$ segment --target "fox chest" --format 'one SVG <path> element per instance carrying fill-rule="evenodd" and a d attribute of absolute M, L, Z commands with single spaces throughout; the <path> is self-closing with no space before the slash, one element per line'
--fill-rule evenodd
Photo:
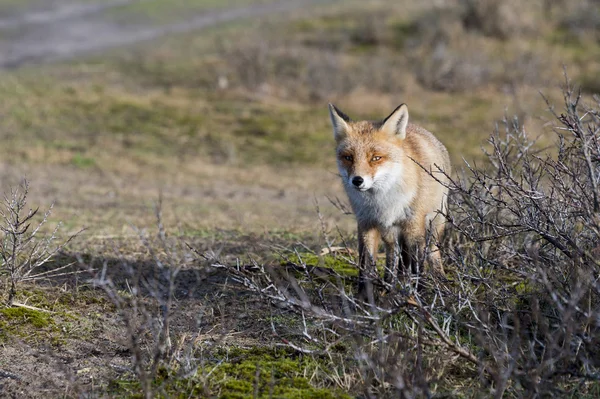
<path fill-rule="evenodd" d="M 379 226 L 377 227 L 388 228 L 410 220 L 413 216 L 413 211 L 411 207 L 415 193 L 410 191 L 394 190 L 384 193 L 361 192 L 348 187 L 347 191 L 353 210 L 359 223 L 364 223 Z"/>

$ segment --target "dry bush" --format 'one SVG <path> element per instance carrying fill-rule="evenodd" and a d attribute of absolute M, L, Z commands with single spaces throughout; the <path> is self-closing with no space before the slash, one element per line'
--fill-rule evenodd
<path fill-rule="evenodd" d="M 431 90 L 453 92 L 463 92 L 491 84 L 500 85 L 504 88 L 543 82 L 544 76 L 540 72 L 543 61 L 539 54 L 529 51 L 517 51 L 508 58 L 499 61 L 492 58 L 485 50 L 473 51 L 473 48 L 481 47 L 481 44 L 476 37 L 466 35 L 462 38 L 452 41 L 436 40 L 416 50 L 413 56 L 415 66 L 414 71 L 417 80 L 422 86 Z"/>
<path fill-rule="evenodd" d="M 348 51 L 353 49 L 364 50 L 379 47 L 395 47 L 395 32 L 389 29 L 390 18 L 392 14 L 388 7 L 381 9 L 373 9 L 359 10 L 353 9 L 338 11 L 333 15 L 326 15 L 319 17 L 314 21 L 307 22 L 311 28 L 307 31 L 302 31 L 297 35 L 304 46 L 326 50 Z"/>
<path fill-rule="evenodd" d="M 253 35 L 236 37 L 236 40 L 215 40 L 209 52 L 205 50 L 184 62 L 171 61 L 178 52 L 170 48 L 161 50 L 149 60 L 136 54 L 123 61 L 124 67 L 138 79 L 168 90 L 177 86 L 226 90 L 239 88 L 252 93 L 309 102 L 344 95 L 357 89 L 383 93 L 402 92 L 411 73 L 426 89 L 449 91 L 465 91 L 491 84 L 539 83 L 540 67 L 551 55 L 517 36 L 531 33 L 545 34 L 553 24 L 554 16 L 544 19 L 542 0 L 529 2 L 490 0 L 456 0 L 441 2 L 428 2 L 425 6 L 411 7 L 404 14 L 401 7 L 385 7 L 381 5 L 363 8 L 354 8 L 329 14 L 318 14 L 312 19 L 290 21 L 290 25 L 284 33 L 276 27 L 265 26 Z"/>
<path fill-rule="evenodd" d="M 345 368 L 354 383 L 351 388 L 362 390 L 364 397 L 410 397 L 459 392 L 466 395 L 496 397 L 559 397 L 568 393 L 594 396 L 600 389 L 600 309 L 599 261 L 600 244 L 600 104 L 587 108 L 568 86 L 565 92 L 565 111 L 557 116 L 557 147 L 549 154 L 542 154 L 516 121 L 506 121 L 504 131 L 496 130 L 490 139 L 489 164 L 484 168 L 470 166 L 448 184 L 452 192 L 447 217 L 449 225 L 445 239 L 438 244 L 445 260 L 448 278 L 440 279 L 429 276 L 403 276 L 399 285 L 390 286 L 379 280 L 372 282 L 381 296 L 373 303 L 363 303 L 353 295 L 354 279 L 330 269 L 308 265 L 299 254 L 283 269 L 256 263 L 248 267 L 215 262 L 215 266 L 227 269 L 235 280 L 283 308 L 296 312 L 303 321 L 302 338 L 286 344 L 300 352 L 334 354 L 334 348 L 344 347 L 352 357 Z M 356 261 L 343 251 L 338 257 L 352 265 Z M 331 240 L 326 240 L 330 253 L 336 253 Z"/>
<path fill-rule="evenodd" d="M 389 16 L 383 11 L 370 13 L 359 19 L 357 24 L 348 32 L 347 36 L 351 43 L 356 46 L 380 46 L 385 45 L 390 41 L 389 34 L 389 30 L 386 26 L 386 21 Z"/>
<path fill-rule="evenodd" d="M 116 242 L 113 249 L 114 256 L 88 260 L 82 255 L 77 256 L 81 268 L 91 274 L 93 286 L 102 290 L 113 304 L 125 329 L 125 335 L 120 343 L 131 356 L 129 365 L 123 366 L 108 365 L 120 373 L 116 380 L 137 382 L 140 388 L 134 387 L 131 394 L 140 395 L 147 399 L 155 397 L 170 397 L 173 393 L 165 391 L 164 381 L 159 379 L 159 375 L 179 378 L 183 378 L 195 375 L 204 359 L 197 356 L 196 342 L 201 329 L 202 310 L 194 315 L 197 329 L 189 329 L 184 332 L 172 326 L 175 315 L 186 309 L 178 309 L 181 305 L 178 300 L 196 295 L 206 277 L 202 268 L 191 268 L 191 264 L 196 263 L 194 253 L 185 242 L 168 236 L 162 221 L 161 200 L 156 206 L 157 226 L 157 235 L 152 235 L 145 231 L 138 231 L 143 250 L 149 257 L 145 260 L 135 259 L 119 250 Z"/>
<path fill-rule="evenodd" d="M 4 196 L 3 203 L 0 209 L 0 273 L 4 288 L 7 292 L 7 304 L 12 307 L 14 298 L 17 292 L 17 285 L 22 282 L 39 280 L 58 276 L 65 273 L 71 264 L 45 269 L 54 256 L 60 252 L 78 233 L 61 242 L 57 235 L 60 224 L 56 226 L 50 235 L 45 235 L 40 231 L 47 222 L 52 210 L 52 206 L 45 212 L 40 221 L 35 221 L 39 208 L 33 209 L 27 207 L 27 199 L 29 191 L 29 182 L 25 179 L 19 188 L 12 188 L 9 194 Z"/>
<path fill-rule="evenodd" d="M 489 82 L 492 75 L 490 68 L 490 61 L 483 52 L 476 52 L 460 50 L 454 48 L 444 41 L 438 41 L 431 43 L 431 47 L 423 48 L 424 52 L 419 56 L 418 66 L 415 70 L 417 81 L 423 86 L 429 89 L 454 92 L 467 90 L 481 86 Z M 468 47 L 464 41 L 466 47 Z"/>
<path fill-rule="evenodd" d="M 411 41 L 405 52 L 411 60 L 412 68 L 418 82 L 424 87 L 434 90 L 457 91 L 466 90 L 477 87 L 488 82 L 491 76 L 490 61 L 483 51 L 471 51 L 475 47 L 481 46 L 476 36 L 467 34 L 460 20 L 461 16 L 458 8 L 454 7 L 433 8 L 415 20 L 413 27 L 415 39 Z"/>
<path fill-rule="evenodd" d="M 539 22 L 539 4 L 521 4 L 506 11 L 512 16 L 500 18 L 498 14 L 508 6 L 505 2 L 492 0 L 465 0 L 457 4 L 453 2 L 432 8 L 415 19 L 409 29 L 412 39 L 407 41 L 407 46 L 403 53 L 409 58 L 416 79 L 424 88 L 440 91 L 461 92 L 488 85 L 520 84 L 540 82 L 543 78 L 539 72 L 545 58 L 541 55 L 518 45 L 514 37 L 517 33 L 532 32 L 539 32 L 544 28 Z M 513 50 L 506 55 L 498 58 L 498 52 L 504 45 L 510 45 Z M 522 22 L 523 26 L 516 28 L 502 20 L 509 19 Z M 498 39 L 505 41 L 513 39 L 509 44 L 501 44 Z M 500 26 L 508 32 L 499 31 L 493 26 Z M 491 13 L 487 9 L 497 10 Z"/>
<path fill-rule="evenodd" d="M 565 30 L 571 35 L 579 39 L 590 37 L 594 40 L 600 41 L 600 3 L 595 0 L 581 0 L 564 4 L 562 11 L 559 27 Z"/>
<path fill-rule="evenodd" d="M 399 55 L 391 53 L 380 54 L 376 57 L 354 57 L 342 53 L 340 47 L 336 50 L 302 46 L 275 39 L 268 43 L 261 39 L 249 39 L 240 43 L 231 44 L 221 49 L 225 62 L 221 74 L 225 75 L 233 87 L 242 87 L 248 91 L 285 98 L 292 98 L 305 101 L 322 100 L 332 95 L 343 95 L 363 86 L 381 92 L 397 92 L 402 90 L 402 72 Z"/>
<path fill-rule="evenodd" d="M 540 2 L 533 0 L 525 2 L 517 0 L 459 0 L 459 6 L 461 9 L 461 19 L 465 29 L 480 32 L 485 35 L 502 39 L 506 39 L 517 36 L 524 33 L 534 31 L 539 21 L 541 6 Z"/>
<path fill-rule="evenodd" d="M 557 154 L 542 155 L 516 121 L 506 122 L 504 133 L 496 132 L 489 138 L 492 149 L 488 155 L 491 166 L 485 170 L 470 166 L 466 176 L 452 182 L 451 212 L 447 216 L 456 235 L 451 243 L 442 248 L 450 263 L 455 265 L 463 287 L 471 287 L 473 301 L 459 312 L 455 311 L 458 320 L 470 330 L 497 390 L 508 390 L 521 397 L 531 395 L 563 395 L 564 390 L 578 385 L 583 386 L 598 379 L 600 330 L 598 322 L 600 298 L 598 251 L 600 240 L 600 194 L 598 190 L 600 167 L 600 131 L 599 104 L 592 108 L 584 105 L 568 86 L 565 92 L 565 112 L 557 116 Z M 454 292 L 455 297 L 462 296 L 462 288 Z"/>

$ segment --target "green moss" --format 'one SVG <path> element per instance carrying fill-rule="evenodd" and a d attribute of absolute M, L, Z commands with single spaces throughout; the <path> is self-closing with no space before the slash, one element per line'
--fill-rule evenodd
<path fill-rule="evenodd" d="M 0 314 L 2 314 L 4 321 L 13 328 L 17 328 L 21 326 L 28 325 L 38 328 L 44 328 L 53 325 L 54 323 L 49 313 L 21 307 L 11 307 L 11 308 L 0 309 Z"/>
<path fill-rule="evenodd" d="M 222 388 L 222 394 L 241 394 L 245 397 L 251 397 L 257 391 L 259 397 L 268 397 L 272 394 L 277 397 L 292 398 L 324 398 L 347 397 L 347 395 L 335 390 L 313 387 L 305 376 L 307 371 L 314 372 L 318 370 L 319 360 L 311 357 L 303 356 L 287 350 L 264 348 L 257 348 L 250 350 L 239 350 L 230 352 L 228 356 L 230 360 L 217 370 L 216 378 L 222 378 L 225 382 Z"/>
<path fill-rule="evenodd" d="M 87 306 L 93 304 L 99 304 L 108 306 L 112 306 L 108 300 L 103 295 L 101 291 L 92 289 L 86 287 L 82 287 L 75 291 L 71 290 L 67 291 L 58 291 L 34 286 L 24 288 L 17 293 L 15 300 L 21 303 L 25 303 L 32 306 L 53 312 L 56 314 L 66 314 L 70 311 L 82 306 Z"/>
<path fill-rule="evenodd" d="M 334 271 L 341 276 L 352 277 L 358 276 L 358 268 L 347 261 L 340 256 L 326 255 L 322 256 L 306 252 L 294 254 L 290 260 L 300 263 L 304 263 L 308 266 L 330 269 Z M 285 259 L 281 264 L 285 264 Z"/>
<path fill-rule="evenodd" d="M 271 239 L 280 241 L 289 242 L 304 242 L 302 243 L 310 242 L 315 236 L 310 233 L 302 233 L 292 232 L 288 230 L 284 229 L 272 229 L 267 232 L 266 236 Z"/>
<path fill-rule="evenodd" d="M 75 166 L 79 168 L 88 168 L 94 166 L 95 166 L 96 163 L 94 159 L 89 157 L 86 157 L 81 154 L 76 154 L 71 158 L 71 163 Z"/>
<path fill-rule="evenodd" d="M 341 30 L 348 25 L 348 18 L 342 18 L 338 15 L 334 14 L 335 15 L 326 15 L 310 18 L 296 20 L 291 26 L 292 29 L 296 29 L 297 32 L 304 32 L 327 31 L 329 32 Z"/>
<path fill-rule="evenodd" d="M 534 287 L 532 287 L 531 282 L 527 280 L 523 280 L 514 285 L 514 289 L 515 289 L 517 295 L 526 295 L 530 294 L 534 292 Z"/>
<path fill-rule="evenodd" d="M 170 397 L 186 398 L 192 396 L 228 398 L 267 398 L 272 397 L 296 399 L 307 398 L 321 399 L 336 398 L 349 398 L 349 395 L 331 386 L 319 387 L 313 385 L 319 382 L 320 370 L 320 360 L 312 357 L 304 356 L 288 350 L 256 347 L 251 350 L 235 348 L 217 353 L 214 357 L 224 359 L 222 363 L 206 364 L 193 378 L 177 378 L 175 370 L 171 372 L 162 369 L 153 383 Z M 123 397 L 138 397 L 140 385 L 132 381 L 116 380 L 109 387 L 111 394 Z M 312 375 L 310 382 L 305 376 Z"/>
<path fill-rule="evenodd" d="M 113 307 L 102 295 L 101 291 L 82 288 L 76 291 L 57 291 L 49 288 L 27 287 L 16 294 L 15 301 L 19 303 L 23 303 L 41 310 L 18 307 L 5 308 L 0 310 L 0 341 L 5 341 L 15 337 L 23 341 L 33 344 L 44 342 L 56 346 L 62 346 L 70 336 L 80 339 L 85 339 L 94 331 L 97 320 L 90 311 L 90 306 L 99 307 L 104 311 L 112 311 Z M 85 316 L 78 312 L 85 308 Z"/>

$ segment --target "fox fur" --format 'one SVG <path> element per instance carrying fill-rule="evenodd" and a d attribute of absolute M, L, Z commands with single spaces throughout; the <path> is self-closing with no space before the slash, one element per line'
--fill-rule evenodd
<path fill-rule="evenodd" d="M 408 122 L 408 110 L 405 104 L 400 105 L 386 118 L 381 122 L 354 121 L 330 103 L 329 108 L 335 141 L 338 169 L 358 224 L 359 258 L 359 291 L 362 295 L 373 284 L 367 284 L 377 276 L 375 265 L 379 243 L 383 241 L 386 253 L 385 281 L 391 282 L 399 272 L 408 267 L 415 268 L 417 256 L 424 253 L 428 234 L 441 235 L 444 229 L 444 220 L 438 211 L 445 211 L 447 200 L 447 188 L 438 181 L 446 181 L 451 169 L 449 155 L 444 145 L 431 133 L 423 128 Z M 427 260 L 433 270 L 443 275 L 443 267 L 439 253 L 435 248 L 429 248 Z M 434 174 L 435 180 L 428 172 Z"/>

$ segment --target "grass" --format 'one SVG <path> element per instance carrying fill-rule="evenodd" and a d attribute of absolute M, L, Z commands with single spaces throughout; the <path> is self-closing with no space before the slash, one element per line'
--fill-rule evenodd
<path fill-rule="evenodd" d="M 305 164 L 317 160 L 322 164 L 328 158 L 317 150 L 326 146 L 332 147 L 325 111 L 311 107 L 299 109 L 283 105 L 249 104 L 243 100 L 212 95 L 201 100 L 193 93 L 180 93 L 164 97 L 159 93 L 143 92 L 133 95 L 119 87 L 92 86 L 64 89 L 61 82 L 50 78 L 43 90 L 35 78 L 28 82 L 25 77 L 16 85 L 3 85 L 0 92 L 13 100 L 4 108 L 7 114 L 6 130 L 10 132 L 19 131 L 20 135 L 13 136 L 11 150 L 28 157 L 27 152 L 52 140 L 44 161 L 61 163 L 65 153 L 72 153 L 71 159 L 78 157 L 104 158 L 125 152 L 143 162 L 166 159 L 200 157 L 208 162 L 259 165 Z M 88 79 L 95 80 L 106 71 L 98 71 L 98 74 L 86 74 Z"/>

